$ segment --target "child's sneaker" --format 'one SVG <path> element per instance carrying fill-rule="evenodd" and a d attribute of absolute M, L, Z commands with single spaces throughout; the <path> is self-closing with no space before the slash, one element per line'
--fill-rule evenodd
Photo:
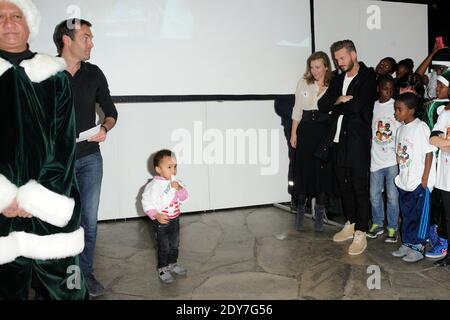
<path fill-rule="evenodd" d="M 403 261 L 413 263 L 413 262 L 417 262 L 423 259 L 424 259 L 424 246 L 419 244 L 417 245 L 413 245 L 411 246 L 411 250 L 409 250 L 406 256 L 402 258 Z"/>
<path fill-rule="evenodd" d="M 412 250 L 410 246 L 411 245 L 406 244 L 402 244 L 400 248 L 396 251 L 392 252 L 392 254 L 394 257 L 398 257 L 400 258 L 405 256 L 409 253 L 408 252 Z"/>
<path fill-rule="evenodd" d="M 398 239 L 396 234 L 396 230 L 393 228 L 388 228 L 388 234 L 385 240 L 385 243 L 397 243 Z"/>
<path fill-rule="evenodd" d="M 437 231 L 438 227 L 435 223 L 435 225 L 430 226 L 429 231 L 429 237 L 428 241 L 433 248 L 438 241 L 439 241 L 439 237 Z"/>
<path fill-rule="evenodd" d="M 442 258 L 446 256 L 448 248 L 448 241 L 445 239 L 438 237 L 438 240 L 430 250 L 426 252 L 425 256 L 429 258 Z"/>
<path fill-rule="evenodd" d="M 384 232 L 383 226 L 378 225 L 373 223 L 370 229 L 367 234 L 367 237 L 374 239 L 378 237 L 378 236 L 383 234 Z"/>
<path fill-rule="evenodd" d="M 174 282 L 174 279 L 169 270 L 169 267 L 158 268 L 159 277 L 162 282 L 166 284 L 169 284 Z"/>
<path fill-rule="evenodd" d="M 178 276 L 183 276 L 187 274 L 187 270 L 181 266 L 177 264 L 171 264 L 168 266 L 168 270 L 172 273 Z"/>

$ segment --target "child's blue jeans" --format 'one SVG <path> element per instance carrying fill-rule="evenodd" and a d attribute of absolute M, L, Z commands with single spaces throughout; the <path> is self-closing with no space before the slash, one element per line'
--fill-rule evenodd
<path fill-rule="evenodd" d="M 398 190 L 395 184 L 394 180 L 399 171 L 397 165 L 389 167 L 370 173 L 370 196 L 372 211 L 372 222 L 380 226 L 384 226 L 385 209 L 382 194 L 385 182 L 386 182 L 387 208 L 387 214 L 388 228 L 398 229 L 399 209 L 399 199 Z"/>

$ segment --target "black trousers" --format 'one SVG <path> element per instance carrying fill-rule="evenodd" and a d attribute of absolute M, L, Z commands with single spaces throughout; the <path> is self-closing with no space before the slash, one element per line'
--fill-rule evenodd
<path fill-rule="evenodd" d="M 179 254 L 180 232 L 179 218 L 175 218 L 177 219 L 170 220 L 168 224 L 165 225 L 161 224 L 157 221 L 155 221 L 155 233 L 156 241 L 158 249 L 158 269 L 161 268 L 166 267 L 170 264 L 178 263 L 177 262 Z"/>
<path fill-rule="evenodd" d="M 441 192 L 443 202 L 446 215 L 446 219 L 447 233 L 449 239 L 450 237 L 450 192 L 440 190 Z"/>
<path fill-rule="evenodd" d="M 341 197 L 343 211 L 346 219 L 352 223 L 355 223 L 355 231 L 357 230 L 367 232 L 369 228 L 370 210 L 369 181 L 369 169 L 360 167 L 351 168 L 336 166 L 335 168 L 335 172 Z"/>

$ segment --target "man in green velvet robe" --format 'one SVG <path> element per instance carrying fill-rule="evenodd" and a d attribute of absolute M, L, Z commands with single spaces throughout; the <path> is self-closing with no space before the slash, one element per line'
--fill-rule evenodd
<path fill-rule="evenodd" d="M 28 299 L 32 278 L 36 278 L 52 299 L 87 299 L 88 295 L 82 274 L 79 269 L 79 256 L 84 246 L 84 233 L 80 225 L 80 201 L 74 172 L 75 138 L 75 123 L 73 103 L 69 80 L 63 72 L 65 65 L 63 59 L 32 53 L 28 47 L 28 41 L 37 35 L 40 19 L 39 12 L 31 0 L 0 0 L 0 206 L 0 299 Z"/>

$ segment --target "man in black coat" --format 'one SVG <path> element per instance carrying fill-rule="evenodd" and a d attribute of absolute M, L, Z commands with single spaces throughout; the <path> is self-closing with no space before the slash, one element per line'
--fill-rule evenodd
<path fill-rule="evenodd" d="M 368 228 L 370 215 L 369 182 L 371 135 L 371 126 L 374 104 L 377 98 L 376 83 L 376 74 L 373 68 L 368 68 L 363 62 L 358 62 L 356 48 L 352 41 L 346 40 L 334 43 L 331 48 L 333 56 L 342 72 L 339 76 L 333 78 L 325 95 L 319 100 L 318 105 L 320 112 L 333 113 L 333 122 L 328 139 L 324 144 L 324 149 L 330 149 L 341 195 L 343 208 L 347 221 L 343 229 L 334 236 L 333 241 L 342 242 L 353 238 L 353 242 L 349 248 L 349 255 L 358 255 L 363 253 L 367 246 L 366 235 Z"/>

